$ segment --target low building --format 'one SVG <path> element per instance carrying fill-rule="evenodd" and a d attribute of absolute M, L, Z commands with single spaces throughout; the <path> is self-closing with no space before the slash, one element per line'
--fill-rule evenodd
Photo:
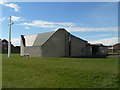
<path fill-rule="evenodd" d="M 116 44 L 108 46 L 109 52 L 110 53 L 119 53 L 120 51 L 120 43 L 116 43 Z"/>
<path fill-rule="evenodd" d="M 113 53 L 114 52 L 113 47 L 114 46 L 110 45 L 108 47 L 108 51 L 109 53 Z"/>
<path fill-rule="evenodd" d="M 0 51 L 1 53 L 6 54 L 8 53 L 8 41 L 5 39 L 2 40 L 1 38 L 0 45 Z M 14 46 L 12 43 L 11 45 L 11 53 L 20 53 L 20 46 Z"/>
<path fill-rule="evenodd" d="M 99 56 L 99 55 L 103 56 L 106 55 L 104 56 L 108 55 L 108 46 L 104 46 L 103 44 L 91 44 L 92 48 L 92 55 L 95 56 L 93 55 Z"/>
<path fill-rule="evenodd" d="M 116 52 L 120 52 L 120 43 L 116 43 L 118 44 L 113 45 L 113 51 Z"/>
<path fill-rule="evenodd" d="M 33 56 L 50 57 L 81 57 L 92 56 L 93 52 L 92 53 L 93 46 L 92 46 L 85 40 L 79 38 L 71 34 L 64 29 L 60 28 L 62 29 L 59 29 L 55 32 L 51 32 L 38 34 L 34 35 L 21 35 L 21 56 L 30 55 L 28 56 Z M 98 48 L 102 48 L 104 47 L 100 47 Z M 99 54 L 101 55 L 104 53 L 100 54 L 102 53 Z"/>

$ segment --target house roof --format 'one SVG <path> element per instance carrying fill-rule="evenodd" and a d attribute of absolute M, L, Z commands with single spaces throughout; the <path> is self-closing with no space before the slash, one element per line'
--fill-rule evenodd
<path fill-rule="evenodd" d="M 87 41 L 75 36 L 71 34 L 69 34 L 79 40 L 86 42 L 87 42 Z"/>
<path fill-rule="evenodd" d="M 39 34 L 31 35 L 24 36 L 26 41 L 26 46 L 40 46 L 44 44 L 55 32 L 48 32 Z"/>
<path fill-rule="evenodd" d="M 118 44 L 112 45 L 115 46 L 120 46 L 120 43 L 116 43 Z"/>
<path fill-rule="evenodd" d="M 9 42 L 5 39 L 3 39 L 2 42 L 7 42 L 7 43 Z"/>
<path fill-rule="evenodd" d="M 106 46 L 100 43 L 96 44 L 92 44 L 90 45 L 97 46 L 107 47 L 109 46 Z"/>
<path fill-rule="evenodd" d="M 48 33 L 44 33 L 38 34 L 33 45 L 33 46 L 37 46 L 42 45 L 56 32 L 46 32 Z"/>
<path fill-rule="evenodd" d="M 113 45 L 114 49 L 120 49 L 120 43 L 116 43 L 118 44 Z"/>
<path fill-rule="evenodd" d="M 99 46 L 103 46 L 103 44 L 99 43 L 97 44 L 90 44 L 92 45 Z"/>

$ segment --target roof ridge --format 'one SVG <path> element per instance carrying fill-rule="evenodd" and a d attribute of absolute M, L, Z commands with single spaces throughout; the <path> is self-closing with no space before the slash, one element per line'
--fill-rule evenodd
<path fill-rule="evenodd" d="M 56 32 L 57 31 L 52 31 L 50 32 L 46 32 L 35 34 L 24 35 L 27 36 L 36 35 L 48 33 Z"/>
<path fill-rule="evenodd" d="M 54 32 L 42 45 L 41 46 L 45 44 L 54 34 L 60 30 L 65 30 L 63 31 L 69 32 L 67 30 L 63 28 L 60 28 L 55 31 Z"/>

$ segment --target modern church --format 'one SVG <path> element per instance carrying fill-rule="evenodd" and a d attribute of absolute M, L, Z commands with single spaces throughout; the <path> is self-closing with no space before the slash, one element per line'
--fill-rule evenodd
<path fill-rule="evenodd" d="M 54 32 L 50 32 L 44 33 L 34 35 L 30 35 L 24 36 L 26 35 L 21 35 L 21 56 L 24 56 L 29 55 L 31 57 L 39 57 L 37 56 L 44 57 L 82 57 L 99 56 L 104 56 L 108 54 L 108 47 L 101 44 L 91 44 L 89 43 L 85 40 L 79 38 L 71 34 L 64 29 L 62 28 L 58 29 L 58 30 Z"/>

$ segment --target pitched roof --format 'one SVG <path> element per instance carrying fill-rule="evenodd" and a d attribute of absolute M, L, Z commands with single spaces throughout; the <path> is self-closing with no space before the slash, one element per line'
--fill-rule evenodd
<path fill-rule="evenodd" d="M 87 41 L 80 38 L 71 34 L 70 35 L 74 37 L 75 37 L 75 38 L 85 42 L 87 42 Z"/>
<path fill-rule="evenodd" d="M 102 44 L 103 43 L 100 43 L 96 44 L 90 44 L 94 46 L 98 46 L 109 47 Z"/>
<path fill-rule="evenodd" d="M 99 43 L 97 44 L 90 44 L 92 45 L 99 46 L 103 46 L 103 44 Z"/>
<path fill-rule="evenodd" d="M 25 42 L 26 46 L 41 46 L 48 40 L 49 40 L 50 37 L 59 30 L 63 30 L 67 32 L 65 29 L 61 28 L 56 31 L 52 32 L 48 32 L 34 35 L 23 36 L 25 37 L 26 44 Z M 88 42 L 75 36 L 69 33 L 72 37 L 73 36 L 78 39 L 83 41 Z"/>
<path fill-rule="evenodd" d="M 55 32 L 45 32 L 47 33 L 43 33 L 34 35 L 29 35 L 25 36 L 26 46 L 40 46 L 44 44 Z"/>
<path fill-rule="evenodd" d="M 46 32 L 48 33 L 44 33 L 38 34 L 36 38 L 34 44 L 33 42 L 33 46 L 37 46 L 42 45 L 56 32 Z"/>
<path fill-rule="evenodd" d="M 3 39 L 2 42 L 7 42 L 7 43 L 9 42 L 5 39 Z"/>
<path fill-rule="evenodd" d="M 120 46 L 120 43 L 117 43 L 112 46 Z"/>

